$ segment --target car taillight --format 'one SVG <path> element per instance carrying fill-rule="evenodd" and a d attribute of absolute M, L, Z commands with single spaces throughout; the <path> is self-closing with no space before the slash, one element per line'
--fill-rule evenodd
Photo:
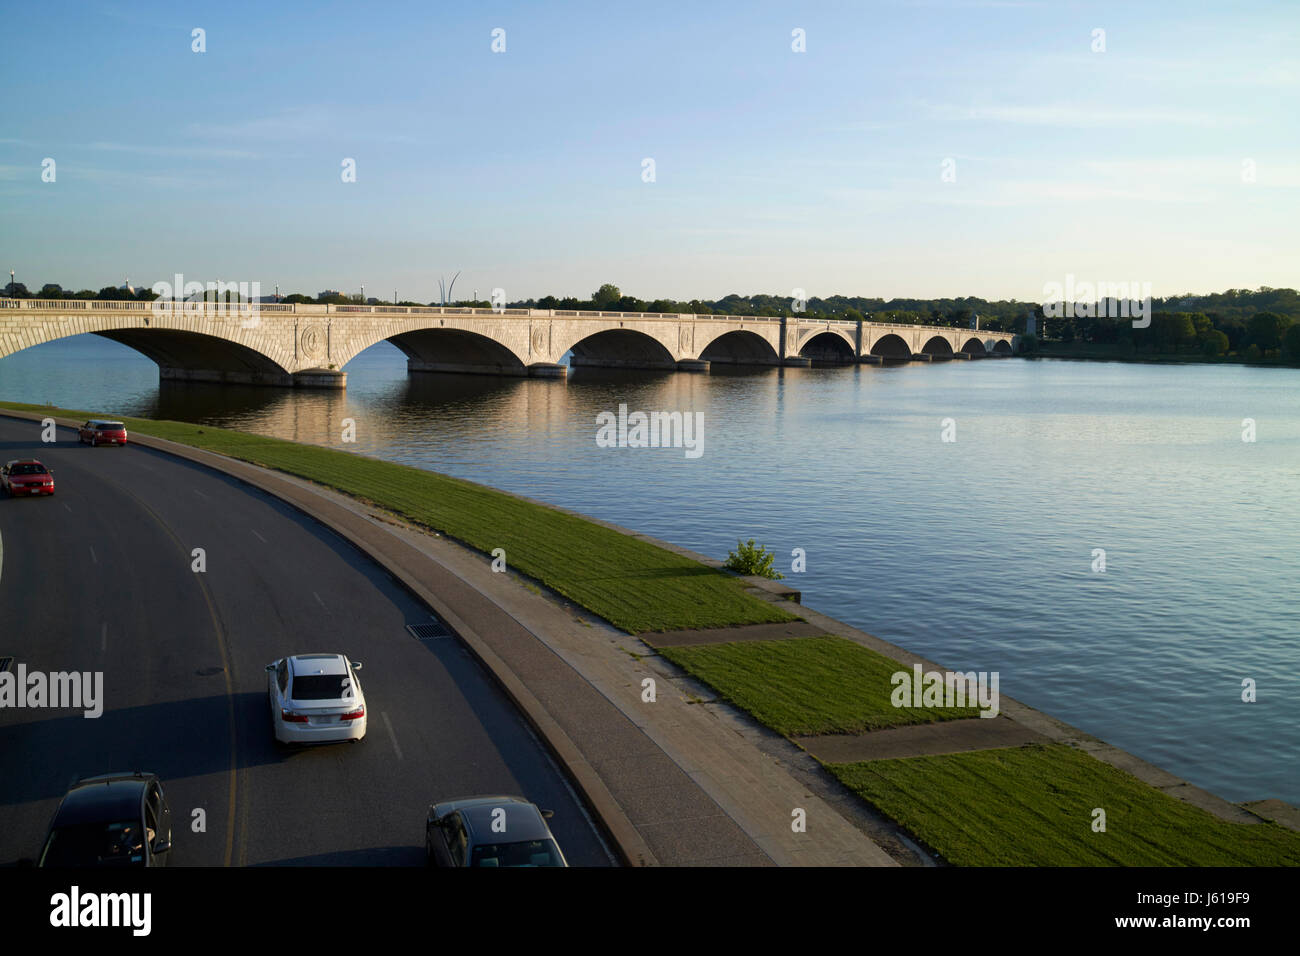
<path fill-rule="evenodd" d="M 352 720 L 364 717 L 365 711 L 363 705 L 356 710 L 340 715 L 340 720 Z"/>
<path fill-rule="evenodd" d="M 286 722 L 303 723 L 308 722 L 308 716 L 301 714 L 297 714 L 291 711 L 282 708 L 281 713 L 281 719 Z"/>

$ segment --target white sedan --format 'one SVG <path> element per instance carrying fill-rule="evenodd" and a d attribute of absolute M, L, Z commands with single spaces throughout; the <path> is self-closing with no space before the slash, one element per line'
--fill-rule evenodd
<path fill-rule="evenodd" d="M 365 698 L 356 674 L 362 667 L 361 662 L 351 662 L 343 654 L 310 654 L 286 657 L 267 666 L 270 709 L 276 741 L 287 744 L 310 744 L 360 740 L 366 733 Z"/>

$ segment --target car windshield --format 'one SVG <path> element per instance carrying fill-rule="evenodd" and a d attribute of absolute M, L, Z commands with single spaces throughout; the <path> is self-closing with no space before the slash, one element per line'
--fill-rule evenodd
<path fill-rule="evenodd" d="M 120 423 L 102 423 L 97 426 L 100 431 L 115 431 L 124 430 L 124 425 Z"/>
<path fill-rule="evenodd" d="M 42 867 L 121 866 L 143 865 L 145 861 L 144 832 L 139 822 L 83 823 L 60 828 L 51 833 L 42 856 Z"/>
<path fill-rule="evenodd" d="M 349 675 L 340 674 L 338 675 L 314 675 L 296 676 L 293 681 L 291 694 L 293 700 L 334 700 L 352 696 L 352 685 Z"/>
<path fill-rule="evenodd" d="M 38 464 L 18 464 L 11 466 L 10 475 L 32 475 L 47 474 L 45 466 Z"/>
<path fill-rule="evenodd" d="M 487 866 L 496 867 L 563 866 L 558 848 L 553 840 L 546 839 L 513 843 L 477 845 L 473 849 L 471 865 L 477 867 Z"/>

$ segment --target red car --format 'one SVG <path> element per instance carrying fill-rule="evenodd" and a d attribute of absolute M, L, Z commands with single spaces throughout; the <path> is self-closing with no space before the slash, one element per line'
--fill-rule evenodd
<path fill-rule="evenodd" d="M 121 445 L 127 445 L 127 434 L 124 424 L 120 422 L 101 420 L 88 420 L 79 430 L 79 442 L 83 443 L 88 442 L 93 446 L 98 444 Z"/>
<path fill-rule="evenodd" d="M 11 496 L 16 497 L 26 495 L 53 495 L 55 488 L 52 473 L 39 461 L 32 459 L 10 461 L 0 469 L 0 486 Z"/>

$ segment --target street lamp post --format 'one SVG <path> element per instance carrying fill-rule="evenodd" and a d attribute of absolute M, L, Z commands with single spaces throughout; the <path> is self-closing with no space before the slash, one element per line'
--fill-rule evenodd
<path fill-rule="evenodd" d="M 15 273 L 13 269 L 11 269 L 10 273 L 11 279 L 9 288 L 9 292 L 11 296 L 16 296 Z"/>
<path fill-rule="evenodd" d="M 361 286 L 361 303 L 363 306 L 366 302 L 364 291 L 364 283 Z"/>

